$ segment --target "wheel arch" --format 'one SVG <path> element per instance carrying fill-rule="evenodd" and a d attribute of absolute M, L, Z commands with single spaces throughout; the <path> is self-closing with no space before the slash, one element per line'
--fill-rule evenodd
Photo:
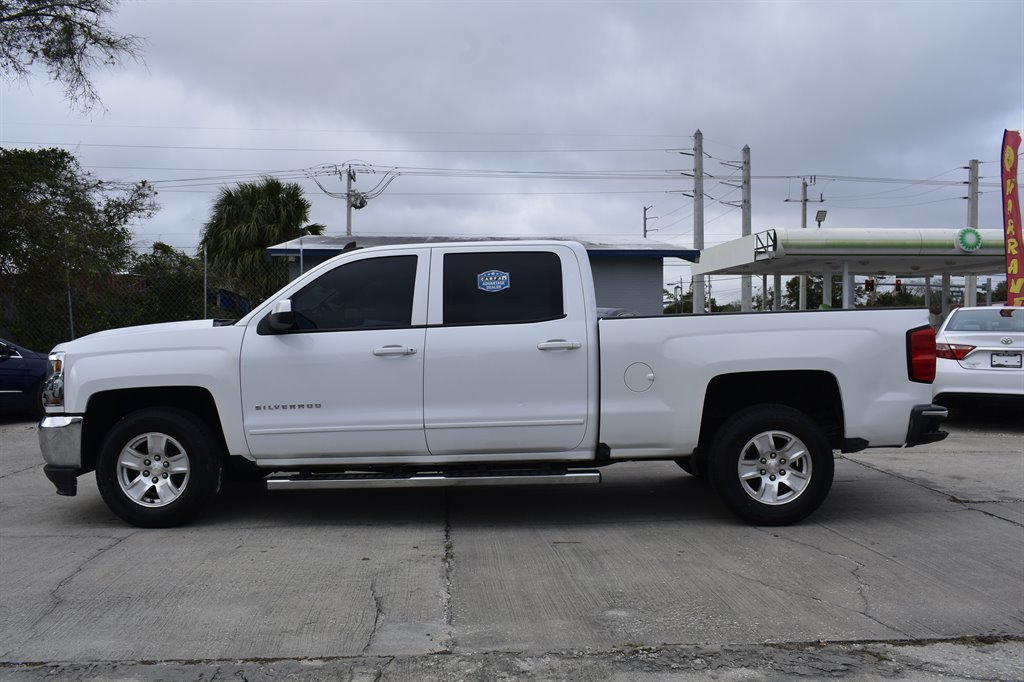
<path fill-rule="evenodd" d="M 835 376 L 828 372 L 817 370 L 789 370 L 739 373 L 720 375 L 709 381 L 704 401 L 698 449 L 706 450 L 724 423 L 741 410 L 760 404 L 774 404 L 787 406 L 804 413 L 821 427 L 833 449 L 850 450 L 852 444 L 845 442 L 845 424 L 841 392 Z"/>
<path fill-rule="evenodd" d="M 81 473 L 86 473 L 95 469 L 100 448 L 111 428 L 127 415 L 141 410 L 155 408 L 171 408 L 188 413 L 202 420 L 217 437 L 222 453 L 228 452 L 216 403 L 212 395 L 207 389 L 200 387 L 174 386 L 124 389 L 101 392 L 90 397 L 83 423 L 82 464 Z"/>

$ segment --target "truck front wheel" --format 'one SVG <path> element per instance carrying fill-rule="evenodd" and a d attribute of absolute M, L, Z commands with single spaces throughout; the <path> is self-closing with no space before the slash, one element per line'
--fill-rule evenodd
<path fill-rule="evenodd" d="M 821 428 L 804 413 L 784 405 L 758 405 L 744 410 L 725 423 L 714 439 L 708 460 L 708 474 L 714 487 L 727 506 L 740 517 L 756 525 L 784 525 L 800 521 L 818 508 L 827 496 L 833 480 L 834 464 L 831 446 Z"/>
<path fill-rule="evenodd" d="M 99 453 L 96 470 L 97 483 L 101 496 L 112 511 L 128 523 L 142 527 L 172 527 L 189 521 L 211 501 L 219 488 L 222 458 L 216 439 L 203 421 L 186 412 L 169 408 L 143 410 L 129 415 L 116 424 L 107 436 Z"/>

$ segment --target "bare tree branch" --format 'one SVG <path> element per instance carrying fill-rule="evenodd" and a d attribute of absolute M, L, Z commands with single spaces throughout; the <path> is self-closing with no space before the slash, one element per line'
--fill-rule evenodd
<path fill-rule="evenodd" d="M 127 58 L 136 61 L 141 59 L 142 38 L 132 35 L 123 35 L 111 31 L 105 21 L 117 5 L 117 0 L 0 0 L 0 75 L 10 79 L 27 79 L 34 67 L 40 66 L 46 69 L 50 79 L 63 84 L 66 97 L 73 107 L 86 111 L 103 104 L 90 78 L 90 73 L 98 68 L 111 67 Z"/>

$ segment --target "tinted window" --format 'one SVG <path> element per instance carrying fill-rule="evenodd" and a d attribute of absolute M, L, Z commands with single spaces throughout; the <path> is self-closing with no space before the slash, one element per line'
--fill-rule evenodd
<path fill-rule="evenodd" d="M 563 316 L 562 274 L 559 257 L 551 252 L 487 252 L 477 253 L 454 253 L 444 255 L 443 294 L 443 323 L 448 324 L 484 324 L 525 322 L 555 319 Z"/>
<path fill-rule="evenodd" d="M 954 311 L 953 316 L 947 327 L 947 331 L 984 331 L 999 332 L 1024 331 L 1024 311 L 1017 309 L 1002 307 L 992 307 L 984 309 L 962 309 Z"/>
<path fill-rule="evenodd" d="M 340 266 L 324 274 L 292 296 L 292 306 L 298 329 L 356 329 L 402 327 L 411 325 L 417 256 L 407 255 L 363 259 Z"/>

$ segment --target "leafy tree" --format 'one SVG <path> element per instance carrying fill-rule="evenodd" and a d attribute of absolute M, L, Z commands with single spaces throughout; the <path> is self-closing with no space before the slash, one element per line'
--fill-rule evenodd
<path fill-rule="evenodd" d="M 1007 302 L 1007 284 L 1006 280 L 1003 280 L 994 287 L 993 294 L 993 302 Z M 984 293 L 980 293 L 980 295 L 984 301 Z"/>
<path fill-rule="evenodd" d="M 823 277 L 811 275 L 807 277 L 807 309 L 818 309 L 823 301 Z M 783 293 L 783 300 L 782 305 L 784 309 L 799 309 L 799 275 L 786 281 Z M 842 286 L 841 279 L 833 278 L 832 285 L 832 302 L 841 300 L 842 292 Z"/>
<path fill-rule="evenodd" d="M 760 293 L 752 293 L 752 298 L 751 309 L 754 311 L 764 311 L 771 310 L 774 304 L 774 288 L 769 287 L 767 291 L 767 297 Z"/>
<path fill-rule="evenodd" d="M 24 150 L 0 149 L 0 283 L 0 330 L 26 345 L 44 349 L 61 340 L 105 327 L 102 317 L 111 306 L 100 295 L 120 284 L 117 278 L 128 271 L 134 258 L 129 226 L 137 219 L 151 215 L 156 209 L 153 189 L 147 184 L 107 186 L 83 170 L 74 156 L 60 149 Z"/>
<path fill-rule="evenodd" d="M 235 188 L 223 188 L 213 206 L 208 220 L 204 225 L 201 246 L 206 251 L 211 271 L 224 279 L 223 284 L 237 293 L 250 298 L 253 303 L 263 300 L 287 282 L 287 264 L 283 262 L 266 262 L 265 251 L 270 246 L 306 235 L 323 234 L 324 226 L 319 224 L 306 224 L 309 216 L 310 202 L 304 197 L 302 187 L 295 183 L 284 183 L 274 178 L 265 178 L 257 183 L 241 183 Z"/>
<path fill-rule="evenodd" d="M 924 298 L 923 293 L 919 292 L 917 287 L 911 287 L 904 284 L 900 291 L 886 291 L 876 294 L 873 299 L 868 302 L 869 307 L 924 307 Z"/>
<path fill-rule="evenodd" d="M 27 78 L 33 67 L 40 63 L 47 71 L 50 78 L 62 84 L 67 98 L 73 106 L 87 111 L 101 102 L 89 76 L 89 71 L 97 67 L 112 66 L 125 57 L 138 60 L 142 43 L 139 37 L 112 32 L 104 21 L 117 5 L 117 0 L 0 0 L 0 74 L 10 78 Z"/>
<path fill-rule="evenodd" d="M 129 324 L 136 324 L 196 319 L 202 318 L 204 314 L 203 266 L 202 262 L 162 242 L 156 242 L 150 253 L 140 255 L 134 264 L 132 274 L 139 278 L 142 290 L 139 302 L 135 307 L 136 317 Z"/>
<path fill-rule="evenodd" d="M 663 314 L 668 314 L 689 313 L 693 311 L 693 291 L 692 288 L 676 297 L 675 292 L 667 289 L 663 289 L 663 300 L 666 301 L 672 300 L 663 305 Z M 738 310 L 740 306 L 731 304 L 719 305 L 714 297 L 708 297 L 706 300 L 706 312 L 718 312 Z"/>

